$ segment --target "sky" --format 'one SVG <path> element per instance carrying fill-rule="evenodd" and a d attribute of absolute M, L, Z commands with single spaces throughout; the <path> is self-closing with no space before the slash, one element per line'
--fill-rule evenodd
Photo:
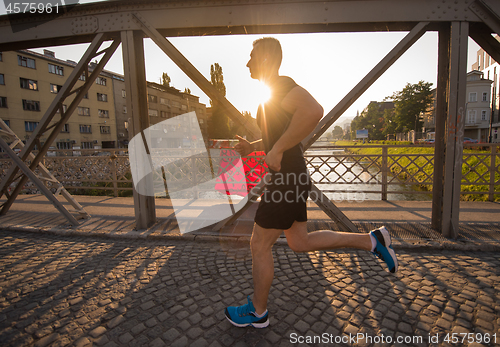
<path fill-rule="evenodd" d="M 290 76 L 301 86 L 308 90 L 323 107 L 326 115 L 407 33 L 405 32 L 380 32 L 376 33 L 333 33 L 265 35 L 276 37 L 282 43 L 283 59 L 280 74 Z M 225 36 L 182 37 L 166 38 L 210 81 L 210 66 L 217 62 L 222 68 L 227 92 L 226 97 L 239 111 L 249 111 L 254 117 L 263 92 L 259 81 L 252 80 L 246 66 L 252 46 L 252 42 L 263 35 L 231 35 Z M 428 32 L 418 41 L 347 110 L 336 124 L 354 117 L 366 107 L 370 101 L 380 101 L 403 88 L 408 83 L 417 83 L 422 80 L 436 85 L 437 77 L 437 32 Z M 146 76 L 148 81 L 159 82 L 163 71 L 171 77 L 171 86 L 181 90 L 189 88 L 192 94 L 199 96 L 201 102 L 209 106 L 209 99 L 151 40 L 145 39 Z M 78 61 L 87 48 L 88 44 L 58 47 L 44 47 L 56 52 L 56 58 Z M 106 66 L 106 70 L 123 74 L 121 45 Z M 468 70 L 475 61 L 476 53 L 479 46 L 469 38 L 469 53 Z M 0 1 L 0 14 L 5 14 L 5 9 Z M 32 49 L 43 54 L 44 48 Z M 94 1 L 80 0 L 81 3 Z"/>

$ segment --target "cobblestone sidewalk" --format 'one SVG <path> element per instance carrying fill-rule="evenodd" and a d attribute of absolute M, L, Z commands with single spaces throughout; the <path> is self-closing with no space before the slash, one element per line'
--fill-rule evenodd
<path fill-rule="evenodd" d="M 27 233 L 2 231 L 0 242 L 0 345 L 5 346 L 241 346 L 290 346 L 302 339 L 312 346 L 322 338 L 328 338 L 331 346 L 371 345 L 383 336 L 385 345 L 417 346 L 444 346 L 445 337 L 466 337 L 463 346 L 495 345 L 493 333 L 500 344 L 500 253 L 445 251 L 398 251 L 401 271 L 395 275 L 385 272 L 378 260 L 367 252 L 343 251 L 296 254 L 285 246 L 277 245 L 274 249 L 276 268 L 274 285 L 270 297 L 271 325 L 266 329 L 235 328 L 224 318 L 224 306 L 242 304 L 252 291 L 250 258 L 248 244 L 225 241 L 208 243 L 164 240 L 117 239 L 113 240 L 87 237 L 65 237 Z M 368 334 L 355 344 L 348 338 L 359 333 Z M 437 335 L 439 342 L 431 341 Z M 489 343 L 484 342 L 489 335 Z"/>

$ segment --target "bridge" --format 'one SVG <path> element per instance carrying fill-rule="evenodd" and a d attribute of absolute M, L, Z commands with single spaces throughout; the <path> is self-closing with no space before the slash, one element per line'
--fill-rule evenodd
<path fill-rule="evenodd" d="M 34 346 L 133 346 L 252 346 L 285 345 L 325 336 L 331 345 L 350 344 L 349 336 L 363 335 L 358 344 L 440 345 L 445 341 L 475 345 L 499 345 L 499 306 L 498 203 L 460 202 L 464 123 L 467 40 L 470 35 L 494 59 L 500 62 L 500 45 L 490 34 L 500 32 L 500 3 L 496 0 L 343 0 L 327 1 L 301 0 L 196 0 L 138 1 L 122 0 L 62 7 L 60 14 L 0 16 L 0 51 L 82 43 L 90 45 L 28 141 L 17 156 L 2 138 L 0 144 L 15 164 L 0 183 L 0 190 L 5 197 L 0 212 L 0 341 L 7 345 Z M 219 95 L 189 61 L 169 42 L 170 37 L 212 35 L 400 31 L 408 33 L 325 117 L 303 144 L 309 149 L 348 107 L 427 31 L 439 32 L 436 137 L 433 174 L 426 183 L 433 188 L 432 202 L 393 202 L 384 200 L 333 204 L 329 199 L 310 204 L 314 230 L 335 222 L 340 229 L 362 232 L 388 222 L 397 242 L 400 271 L 392 275 L 384 271 L 376 259 L 366 252 L 346 250 L 294 254 L 281 238 L 273 250 L 278 267 L 270 297 L 271 326 L 261 331 L 231 327 L 222 314 L 226 305 L 238 305 L 251 290 L 252 265 L 248 242 L 252 221 L 252 206 L 218 225 L 220 232 L 207 231 L 180 235 L 173 224 L 171 202 L 135 193 L 133 198 L 81 196 L 76 203 L 62 185 L 57 188 L 69 202 L 62 204 L 47 190 L 44 196 L 19 194 L 28 177 L 41 188 L 43 184 L 34 171 L 58 184 L 40 164 L 50 145 L 114 52 L 122 44 L 128 110 L 131 115 L 131 137 L 149 127 L 145 73 L 144 38 L 149 37 L 211 98 L 218 101 L 236 123 L 246 121 L 228 100 Z M 496 147 L 491 146 L 488 154 L 481 157 L 493 176 L 498 172 Z M 93 217 L 73 222 L 67 212 L 70 207 L 87 210 Z M 75 100 L 64 111 L 62 102 L 71 94 Z M 93 72 L 88 70 L 89 61 L 101 57 Z M 493 198 L 495 182 L 484 182 Z M 77 89 L 74 83 L 84 74 L 86 82 Z M 12 182 L 18 182 L 14 190 L 8 190 Z M 380 156 L 387 162 L 387 149 Z M 41 146 L 41 135 L 49 139 Z M 390 183 L 384 170 L 386 186 Z M 388 194 L 382 185 L 381 195 Z"/>
<path fill-rule="evenodd" d="M 465 91 L 468 36 L 474 39 L 495 61 L 500 61 L 500 43 L 492 37 L 492 33 L 500 33 L 500 4 L 493 0 L 431 0 L 417 1 L 405 0 L 337 1 L 231 0 L 209 1 L 153 1 L 139 2 L 123 0 L 65 6 L 57 13 L 4 15 L 0 19 L 0 51 L 80 43 L 91 43 L 43 117 L 40 123 L 15 160 L 16 165 L 11 168 L 0 185 L 0 191 L 8 197 L 0 212 L 5 215 L 46 152 L 97 76 L 121 43 L 128 99 L 127 106 L 131 113 L 131 136 L 136 135 L 149 127 L 147 103 L 143 39 L 149 37 L 211 98 L 222 105 L 231 119 L 246 126 L 253 138 L 258 137 L 258 131 L 249 124 L 229 101 L 222 97 L 192 64 L 169 42 L 168 37 L 211 35 L 295 33 L 404 31 L 408 33 L 322 120 L 315 130 L 303 141 L 304 149 L 309 148 L 342 114 L 369 87 L 404 53 L 427 31 L 437 31 L 439 35 L 437 102 L 432 213 L 432 227 L 446 237 L 455 238 L 458 234 L 459 208 L 465 112 Z M 136 225 L 140 230 L 156 223 L 154 198 L 133 192 Z M 343 213 L 314 186 L 319 198 L 316 202 L 343 230 L 355 231 L 355 227 Z M 48 138 L 37 154 L 26 163 L 42 134 Z M 21 178 L 12 193 L 5 189 L 16 179 L 18 170 L 22 171 Z M 89 74 L 88 65 L 96 56 L 102 56 L 95 69 Z M 74 93 L 74 98 L 66 111 L 62 110 L 63 101 Z M 76 81 L 82 74 L 87 77 L 83 87 L 75 88 Z M 48 126 L 59 109 L 62 115 L 53 127 Z M 2 146 L 9 154 L 14 155 L 2 139 Z M 219 226 L 220 227 L 235 220 L 237 214 Z M 105 41 L 112 41 L 109 47 L 100 49 Z M 64 212 L 53 198 L 54 205 Z M 249 200 L 258 198 L 255 193 Z"/>

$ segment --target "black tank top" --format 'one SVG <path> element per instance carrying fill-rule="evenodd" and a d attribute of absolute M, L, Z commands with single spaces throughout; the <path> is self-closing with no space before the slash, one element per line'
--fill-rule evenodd
<path fill-rule="evenodd" d="M 272 96 L 265 104 L 259 106 L 256 120 L 262 134 L 262 138 L 265 152 L 267 153 L 272 149 L 274 145 L 287 129 L 292 119 L 293 115 L 285 111 L 281 105 L 283 99 L 290 91 L 298 85 L 289 77 L 283 76 L 279 76 L 270 87 Z M 281 165 L 281 172 L 291 172 L 304 171 L 306 168 L 300 143 L 287 150 L 283 153 L 283 157 Z"/>

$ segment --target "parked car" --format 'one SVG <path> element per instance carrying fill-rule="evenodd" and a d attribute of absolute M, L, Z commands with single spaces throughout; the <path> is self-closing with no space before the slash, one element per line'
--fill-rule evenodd
<path fill-rule="evenodd" d="M 469 137 L 464 137 L 464 144 L 478 143 L 478 140 L 477 139 L 467 138 Z"/>

